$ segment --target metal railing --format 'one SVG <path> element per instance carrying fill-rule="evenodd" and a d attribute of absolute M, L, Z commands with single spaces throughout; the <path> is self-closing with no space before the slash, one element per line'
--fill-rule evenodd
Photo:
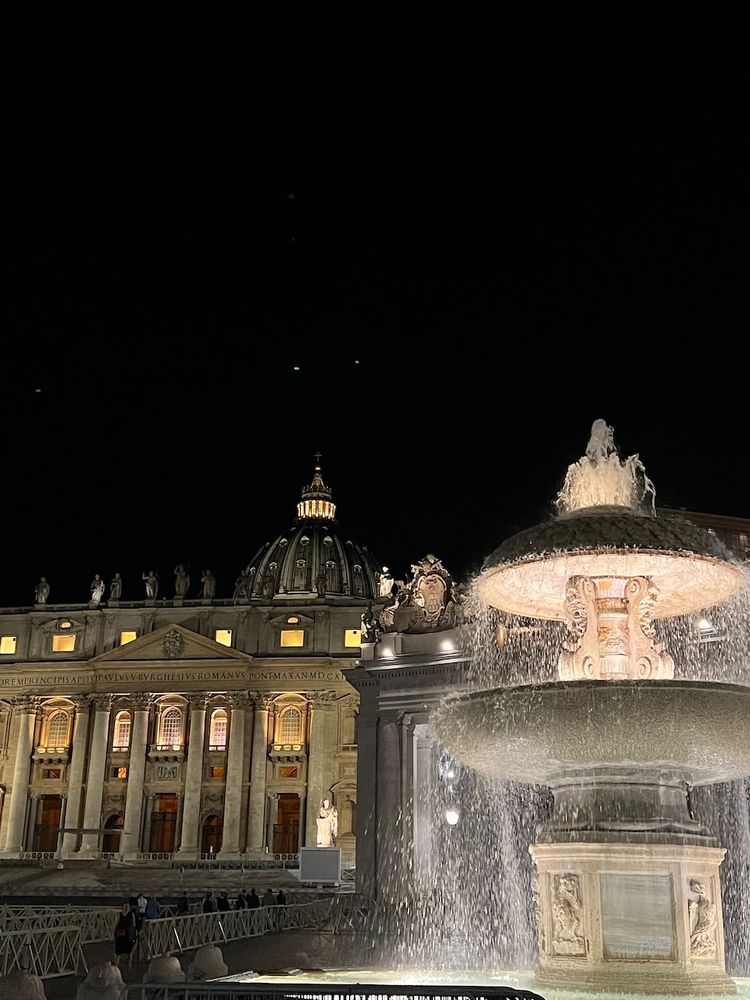
<path fill-rule="evenodd" d="M 0 937 L 0 976 L 6 976 L 14 970 L 27 971 L 44 978 L 82 974 L 88 971 L 83 954 L 80 926 L 62 926 L 4 931 Z"/>
<path fill-rule="evenodd" d="M 166 917 L 145 921 L 142 933 L 147 958 L 190 950 L 208 944 L 219 944 L 234 940 L 240 940 L 282 930 L 303 929 L 322 926 L 332 918 L 335 903 L 331 897 L 309 903 L 239 910 Z"/>
<path fill-rule="evenodd" d="M 412 985 L 309 983 L 288 983 L 228 982 L 216 981 L 207 983 L 163 984 L 131 984 L 126 987 L 125 996 L 128 1000 L 292 1000 L 296 998 L 307 1000 L 388 1000 L 392 998 L 400 1000 L 501 1000 L 545 1000 L 540 995 L 528 990 L 500 987 L 487 987 L 452 985 Z"/>
<path fill-rule="evenodd" d="M 119 909 L 107 906 L 97 907 L 51 906 L 42 907 L 5 905 L 0 908 L 0 928 L 4 931 L 30 931 L 43 930 L 50 931 L 64 927 L 77 927 L 80 933 L 81 943 L 85 944 L 112 939 Z"/>

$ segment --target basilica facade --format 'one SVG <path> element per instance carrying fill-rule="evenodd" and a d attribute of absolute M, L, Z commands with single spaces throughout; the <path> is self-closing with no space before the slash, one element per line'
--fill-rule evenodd
<path fill-rule="evenodd" d="M 338 843 L 346 862 L 355 856 L 358 696 L 346 677 L 358 662 L 364 620 L 383 605 L 381 571 L 369 550 L 339 534 L 332 496 L 317 465 L 312 482 L 303 490 L 293 527 L 260 550 L 238 577 L 232 599 L 216 599 L 213 575 L 204 572 L 200 597 L 190 600 L 188 572 L 179 565 L 169 594 L 160 593 L 156 573 L 143 572 L 143 600 L 124 601 L 119 577 L 112 581 L 108 595 L 97 577 L 92 584 L 90 604 L 61 606 L 48 602 L 49 585 L 40 580 L 33 607 L 0 610 L 0 858 L 98 858 L 251 859 L 295 855 L 301 846 L 316 844 L 316 815 L 324 798 L 332 800 L 338 812 Z"/>

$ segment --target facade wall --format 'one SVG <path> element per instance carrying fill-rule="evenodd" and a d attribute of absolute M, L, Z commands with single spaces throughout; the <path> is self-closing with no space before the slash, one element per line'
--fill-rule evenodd
<path fill-rule="evenodd" d="M 351 600 L 338 606 L 333 598 L 313 605 L 208 606 L 200 602 L 154 602 L 102 608 L 86 606 L 13 609 L 0 614 L 0 636 L 15 637 L 15 650 L 0 655 L 0 853 L 7 857 L 38 851 L 82 858 L 107 853 L 133 858 L 146 853 L 166 853 L 188 860 L 203 854 L 255 858 L 275 853 L 288 854 L 315 842 L 315 814 L 325 796 L 340 810 L 340 845 L 345 860 L 352 861 L 355 854 L 357 725 L 358 697 L 346 678 L 360 651 L 345 644 L 345 630 L 359 630 L 362 609 Z M 281 645 L 284 631 L 303 632 L 300 646 Z M 214 640 L 218 630 L 231 630 L 230 647 Z M 122 632 L 136 632 L 136 639 L 120 646 Z M 71 650 L 52 651 L 62 635 Z"/>

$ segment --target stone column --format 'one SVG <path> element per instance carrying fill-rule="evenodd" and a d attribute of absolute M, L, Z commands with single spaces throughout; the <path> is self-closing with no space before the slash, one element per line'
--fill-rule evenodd
<path fill-rule="evenodd" d="M 100 829 L 102 825 L 102 801 L 108 745 L 109 722 L 112 699 L 110 695 L 95 695 L 91 701 L 95 712 L 92 739 L 86 785 L 86 793 L 84 810 L 83 827 L 90 829 Z M 77 858 L 94 857 L 99 851 L 100 833 L 83 833 L 80 845 Z"/>
<path fill-rule="evenodd" d="M 134 716 L 128 769 L 127 792 L 125 814 L 120 843 L 120 853 L 123 858 L 132 857 L 138 852 L 143 802 L 143 792 L 147 747 L 150 695 L 143 694 L 130 697 Z"/>
<path fill-rule="evenodd" d="M 264 848 L 264 812 L 266 793 L 266 777 L 268 746 L 268 716 L 272 701 L 269 696 L 262 694 L 257 697 L 255 705 L 249 799 L 247 848 L 248 852 L 262 852 Z"/>
<path fill-rule="evenodd" d="M 267 820 L 266 843 L 269 854 L 274 853 L 274 826 L 277 820 L 278 804 L 278 793 L 269 793 L 267 797 L 268 798 L 267 807 Z"/>
<path fill-rule="evenodd" d="M 179 852 L 175 855 L 175 860 L 197 860 L 199 852 L 198 840 L 202 784 L 202 775 L 205 735 L 205 727 L 207 696 L 202 694 L 188 696 L 190 707 L 190 725 L 188 751 L 185 778 L 185 792 Z"/>
<path fill-rule="evenodd" d="M 39 808 L 41 796 L 37 793 L 33 793 L 28 800 L 27 817 L 25 825 L 26 829 L 25 842 L 25 852 L 32 852 L 34 848 L 34 839 L 35 829 L 39 819 Z"/>
<path fill-rule="evenodd" d="M 297 849 L 299 853 L 299 849 L 303 844 L 306 819 L 306 793 L 303 791 L 298 793 L 299 803 L 300 801 L 299 810 L 298 842 Z"/>
<path fill-rule="evenodd" d="M 316 820 L 321 802 L 326 796 L 330 797 L 328 776 L 326 770 L 328 755 L 334 756 L 330 738 L 330 722 L 332 718 L 336 695 L 334 691 L 311 692 L 309 699 L 312 707 L 308 740 L 307 803 L 305 846 L 316 847 L 317 837 L 317 829 Z"/>
<path fill-rule="evenodd" d="M 89 702 L 87 698 L 74 698 L 75 708 L 75 716 L 71 746 L 70 765 L 68 769 L 68 800 L 65 817 L 65 826 L 72 828 L 81 827 L 80 819 L 84 766 L 86 761 L 89 715 Z M 74 856 L 79 834 L 67 833 L 63 835 L 61 855 L 64 860 Z"/>
<path fill-rule="evenodd" d="M 150 840 L 152 820 L 155 798 L 155 793 L 148 792 L 145 796 L 145 809 L 143 810 L 142 825 L 139 835 L 139 842 L 142 852 L 147 853 L 151 853 L 151 838 Z"/>
<path fill-rule="evenodd" d="M 184 810 L 184 792 L 178 792 L 177 794 L 178 806 L 176 816 L 176 837 L 174 850 L 176 854 L 179 850 L 181 845 L 181 840 L 182 822 Z"/>
<path fill-rule="evenodd" d="M 239 853 L 240 814 L 242 802 L 244 757 L 245 711 L 249 701 L 248 696 L 242 692 L 232 696 L 232 707 L 230 725 L 225 792 L 222 845 L 218 857 L 222 859 L 238 858 Z"/>
<path fill-rule="evenodd" d="M 27 806 L 29 777 L 36 719 L 37 699 L 29 697 L 20 697 L 12 700 L 13 707 L 19 716 L 19 728 L 13 774 L 11 798 L 8 813 L 7 830 L 3 855 L 17 858 L 24 849 L 24 828 Z"/>
<path fill-rule="evenodd" d="M 394 865 L 400 865 L 401 833 L 401 752 L 399 734 L 399 725 L 402 713 L 392 710 L 384 710 L 378 722 L 376 782 L 377 810 L 376 842 L 376 893 L 392 882 Z"/>

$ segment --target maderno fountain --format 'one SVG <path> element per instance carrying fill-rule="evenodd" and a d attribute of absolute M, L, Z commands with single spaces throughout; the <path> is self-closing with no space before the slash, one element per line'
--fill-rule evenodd
<path fill-rule="evenodd" d="M 434 717 L 438 740 L 458 760 L 488 777 L 549 786 L 555 798 L 551 818 L 539 827 L 531 851 L 539 880 L 539 986 L 573 989 L 682 994 L 735 993 L 735 985 L 725 972 L 720 870 L 725 850 L 693 816 L 689 800 L 690 788 L 750 776 L 750 686 L 674 680 L 674 662 L 655 634 L 653 620 L 685 615 L 727 601 L 741 590 L 744 574 L 716 536 L 677 517 L 656 516 L 653 487 L 636 455 L 622 461 L 614 447 L 612 429 L 597 419 L 585 456 L 568 469 L 556 519 L 510 537 L 488 558 L 475 587 L 489 606 L 524 617 L 565 622 L 568 635 L 558 660 L 557 682 L 477 691 L 447 701 Z"/>

